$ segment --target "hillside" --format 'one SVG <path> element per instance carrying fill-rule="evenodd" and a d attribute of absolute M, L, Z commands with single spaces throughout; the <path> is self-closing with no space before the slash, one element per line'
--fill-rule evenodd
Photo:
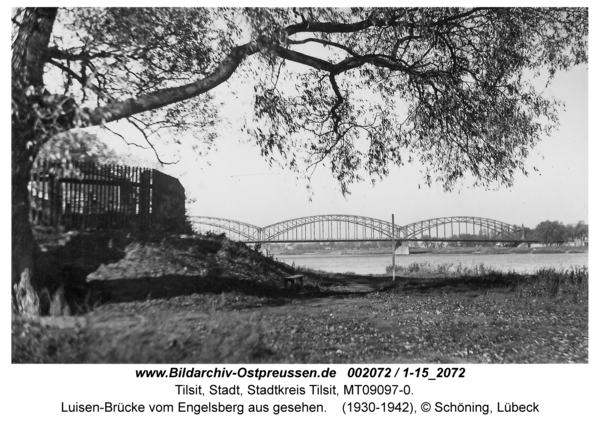
<path fill-rule="evenodd" d="M 72 232 L 61 235 L 37 234 L 42 249 L 38 261 L 38 270 L 49 286 L 48 298 L 42 299 L 43 314 L 61 315 L 66 314 L 80 314 L 94 306 L 108 302 L 134 301 L 204 292 L 219 293 L 232 290 L 260 295 L 279 290 L 282 286 L 282 277 L 295 272 L 291 267 L 267 257 L 242 243 L 232 241 L 222 236 L 212 234 L 196 235 L 132 234 L 120 231 L 96 233 L 82 233 Z"/>

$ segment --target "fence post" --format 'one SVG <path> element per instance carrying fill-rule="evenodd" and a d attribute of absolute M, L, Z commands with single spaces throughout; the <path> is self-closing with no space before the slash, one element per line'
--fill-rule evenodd
<path fill-rule="evenodd" d="M 150 218 L 150 203 L 151 199 L 150 195 L 151 183 L 151 171 L 145 168 L 140 172 L 140 218 L 143 226 L 148 227 Z"/>
<path fill-rule="evenodd" d="M 52 167 L 53 172 L 48 174 L 49 181 L 48 198 L 49 202 L 50 220 L 50 225 L 54 226 L 58 226 L 60 224 L 61 206 L 61 174 L 60 176 L 61 170 L 56 164 L 53 164 Z"/>
<path fill-rule="evenodd" d="M 392 214 L 392 229 L 391 233 L 392 241 L 392 281 L 395 281 L 395 252 L 396 248 L 395 235 L 395 231 L 394 214 Z"/>

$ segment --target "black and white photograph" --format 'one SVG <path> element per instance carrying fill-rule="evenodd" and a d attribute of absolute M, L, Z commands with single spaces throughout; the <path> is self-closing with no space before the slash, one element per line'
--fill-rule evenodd
<path fill-rule="evenodd" d="M 150 4 L 133 7 L 11 7 L 11 347 L 9 360 L 14 373 L 30 364 L 93 365 L 133 365 L 137 369 L 229 369 L 231 365 L 342 369 L 387 368 L 403 377 L 458 377 L 465 369 L 514 369 L 513 365 L 561 365 L 553 368 L 581 370 L 590 363 L 589 156 L 589 7 L 544 6 L 493 7 L 483 6 L 419 5 L 306 7 L 289 5 L 154 7 Z M 349 387 L 296 379 L 291 395 L 353 395 Z M 232 384 L 210 391 L 201 383 L 177 389 L 221 400 L 220 395 L 243 395 Z M 432 405 L 431 413 L 487 413 L 485 406 Z M 95 410 L 64 397 L 61 413 Z M 507 402 L 489 407 L 497 414 L 512 411 Z M 375 411 L 401 411 L 402 406 L 383 405 Z M 321 413 L 309 407 L 287 411 Z M 366 411 L 348 404 L 350 412 Z M 537 404 L 525 410 L 537 414 Z"/>

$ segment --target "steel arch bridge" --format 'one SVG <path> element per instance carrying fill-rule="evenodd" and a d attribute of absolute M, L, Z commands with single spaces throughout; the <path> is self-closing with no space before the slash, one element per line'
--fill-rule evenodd
<path fill-rule="evenodd" d="M 249 242 L 260 242 L 262 232 L 262 228 L 254 225 L 234 220 L 212 217 L 196 216 L 192 216 L 191 220 L 195 230 L 198 226 L 202 227 L 217 228 L 225 231 L 228 237 L 232 239 L 236 239 L 240 241 Z"/>
<path fill-rule="evenodd" d="M 489 218 L 463 216 L 434 218 L 404 225 L 394 225 L 393 230 L 391 222 L 368 217 L 351 215 L 319 215 L 291 219 L 262 227 L 234 220 L 214 217 L 192 216 L 191 220 L 195 230 L 202 232 L 219 230 L 234 240 L 250 243 L 322 242 L 354 242 L 388 240 L 392 238 L 392 230 L 395 239 L 401 241 L 435 240 L 440 241 L 474 241 L 474 234 L 479 241 L 483 238 L 489 241 L 518 241 L 522 239 L 521 227 Z"/>
<path fill-rule="evenodd" d="M 455 228 L 459 230 L 455 233 L 460 237 L 461 234 L 474 235 L 489 234 L 495 237 L 515 239 L 520 233 L 522 228 L 492 219 L 477 217 L 460 216 L 458 217 L 446 217 L 430 219 L 412 223 L 402 227 L 402 237 L 409 239 L 423 238 L 423 236 L 439 239 L 439 238 L 448 239 L 448 235 L 453 239 L 455 232 Z M 460 231 L 464 228 L 464 232 Z"/>

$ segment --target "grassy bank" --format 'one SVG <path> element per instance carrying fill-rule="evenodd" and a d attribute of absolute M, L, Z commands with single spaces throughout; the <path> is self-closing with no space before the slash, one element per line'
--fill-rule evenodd
<path fill-rule="evenodd" d="M 559 246 L 539 247 L 503 247 L 491 246 L 489 247 L 454 247 L 432 248 L 417 248 L 413 250 L 411 248 L 411 253 L 444 254 L 478 254 L 485 255 L 508 254 L 573 254 L 588 253 L 588 247 Z"/>
<path fill-rule="evenodd" d="M 302 290 L 284 290 L 280 277 L 294 270 L 262 256 L 243 245 L 215 238 L 136 242 L 126 247 L 122 260 L 98 269 L 93 276 L 104 281 L 106 300 L 75 315 L 49 316 L 31 320 L 13 316 L 12 333 L 12 360 L 16 363 L 345 363 L 375 362 L 396 363 L 557 363 L 588 362 L 588 273 L 586 268 L 573 269 L 572 273 L 544 269 L 531 276 L 493 272 L 487 268 L 445 269 L 423 266 L 408 268 L 393 283 L 390 277 L 330 274 L 302 269 L 306 284 Z M 144 295 L 135 295 L 137 284 Z M 127 284 L 127 290 L 120 289 L 119 284 Z"/>
<path fill-rule="evenodd" d="M 430 277 L 434 276 L 446 278 L 470 277 L 475 276 L 484 278 L 489 277 L 513 279 L 516 278 L 522 282 L 531 278 L 538 279 L 558 278 L 562 281 L 573 283 L 577 281 L 587 281 L 589 272 L 587 266 L 573 266 L 567 269 L 560 269 L 546 268 L 536 269 L 533 274 L 528 275 L 518 273 L 514 271 L 502 271 L 481 263 L 477 265 L 469 266 L 458 263 L 433 263 L 425 261 L 423 262 L 414 262 L 406 266 L 400 265 L 395 265 L 395 274 L 400 275 L 416 277 Z M 392 275 L 392 265 L 386 266 L 386 275 Z"/>

